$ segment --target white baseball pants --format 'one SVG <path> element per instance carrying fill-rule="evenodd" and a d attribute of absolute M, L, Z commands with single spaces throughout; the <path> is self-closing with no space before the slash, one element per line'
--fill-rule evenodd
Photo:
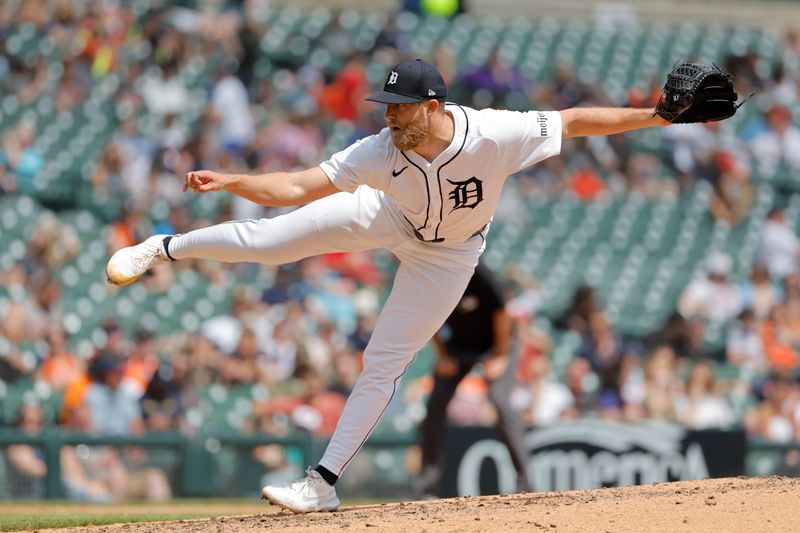
<path fill-rule="evenodd" d="M 270 219 L 236 221 L 215 225 L 175 237 L 169 243 L 170 255 L 176 259 L 203 258 L 229 262 L 255 262 L 273 265 L 289 263 L 311 256 L 327 253 L 385 248 L 395 254 L 400 262 L 391 293 L 377 321 L 373 334 L 364 354 L 363 370 L 347 402 L 331 440 L 319 464 L 340 476 L 374 429 L 399 386 L 400 379 L 418 351 L 433 337 L 461 298 L 484 247 L 484 236 L 476 235 L 460 243 L 425 243 L 416 239 L 394 204 L 378 191 L 362 186 L 354 194 L 340 193 L 321 199 L 287 214 Z"/>

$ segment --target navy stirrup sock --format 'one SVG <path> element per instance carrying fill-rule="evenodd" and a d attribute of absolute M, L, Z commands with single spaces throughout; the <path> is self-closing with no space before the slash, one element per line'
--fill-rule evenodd
<path fill-rule="evenodd" d="M 319 465 L 314 468 L 329 485 L 334 486 L 338 480 L 338 476 L 334 474 L 324 467 Z"/>
<path fill-rule="evenodd" d="M 173 237 L 171 234 L 163 239 L 162 244 L 166 255 L 171 261 L 175 261 L 175 258 L 170 255 L 169 248 L 169 243 Z"/>

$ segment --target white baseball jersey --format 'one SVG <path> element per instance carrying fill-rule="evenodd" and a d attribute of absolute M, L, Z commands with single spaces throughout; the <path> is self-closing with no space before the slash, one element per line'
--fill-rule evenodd
<path fill-rule="evenodd" d="M 467 107 L 447 104 L 446 109 L 455 121 L 455 132 L 451 144 L 431 163 L 412 151 L 400 151 L 392 143 L 390 130 L 386 128 L 379 133 L 358 141 L 321 164 L 321 168 L 336 186 L 344 191 L 353 192 L 362 184 L 383 191 L 422 240 L 432 242 L 461 241 L 480 231 L 490 223 L 498 205 L 502 187 L 507 176 L 544 159 L 560 153 L 562 124 L 559 112 L 520 112 L 486 109 L 478 111 Z"/>

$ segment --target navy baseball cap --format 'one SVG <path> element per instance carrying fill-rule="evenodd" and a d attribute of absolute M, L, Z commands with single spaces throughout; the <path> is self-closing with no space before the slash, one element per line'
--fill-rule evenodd
<path fill-rule="evenodd" d="M 443 100 L 447 97 L 447 87 L 441 75 L 435 67 L 420 59 L 399 63 L 392 68 L 387 78 L 382 91 L 370 95 L 366 100 L 380 103 L 391 104 L 413 103 L 431 99 Z"/>

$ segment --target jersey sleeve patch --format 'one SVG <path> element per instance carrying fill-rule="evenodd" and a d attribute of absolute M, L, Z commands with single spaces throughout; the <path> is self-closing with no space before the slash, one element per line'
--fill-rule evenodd
<path fill-rule="evenodd" d="M 484 110 L 480 113 L 485 113 L 491 134 L 498 144 L 501 160 L 507 175 L 515 173 L 529 166 L 560 153 L 562 136 L 562 125 L 560 113 L 556 111 L 530 111 L 524 112 L 510 111 Z"/>

